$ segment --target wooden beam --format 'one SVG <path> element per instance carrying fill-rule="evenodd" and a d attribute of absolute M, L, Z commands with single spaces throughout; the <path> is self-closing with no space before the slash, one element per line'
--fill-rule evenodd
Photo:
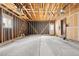
<path fill-rule="evenodd" d="M 42 18 L 43 20 L 44 18 L 44 13 L 43 11 Z M 43 6 L 42 10 L 44 10 L 44 2 L 43 4 L 42 8 Z"/>
<path fill-rule="evenodd" d="M 7 3 L 1 5 L 6 8 L 10 11 L 14 13 L 18 16 L 23 19 L 27 19 L 29 18 L 25 16 L 23 12 L 21 15 L 21 13 L 17 11 L 17 8 L 15 4 L 13 3 L 5 4 Z M 24 17 L 26 18 L 23 18 Z"/>
<path fill-rule="evenodd" d="M 43 8 L 43 3 L 41 3 L 41 11 L 38 11 L 41 13 L 39 15 L 41 20 L 44 20 L 42 19 L 43 17 L 42 18 L 43 14 L 43 10 L 42 12 Z"/>
<path fill-rule="evenodd" d="M 48 2 L 46 9 L 45 7 L 45 11 L 44 20 L 46 18 L 47 12 L 49 8 L 49 4 Z"/>
<path fill-rule="evenodd" d="M 39 15 L 38 20 L 40 20 L 40 14 L 41 16 L 40 11 L 40 4 L 38 2 L 38 17 Z"/>
<path fill-rule="evenodd" d="M 31 15 L 22 3 L 20 4 L 24 7 L 23 8 L 31 18 L 32 20 L 32 16 Z"/>
<path fill-rule="evenodd" d="M 31 3 L 30 2 L 30 6 L 35 18 L 36 18 L 36 16 L 33 8 Z"/>
<path fill-rule="evenodd" d="M 53 11 L 55 4 L 56 3 L 52 4 L 51 3 L 51 7 L 50 11 L 51 15 L 50 16 L 49 15 L 50 19 L 49 18 L 47 19 L 52 20 L 52 18 L 54 15 Z"/>
<path fill-rule="evenodd" d="M 55 4 L 54 8 L 53 9 L 54 13 L 53 11 L 54 17 L 54 19 L 57 17 L 55 16 L 57 12 L 57 8 L 61 6 L 58 6 L 61 4 Z"/>
<path fill-rule="evenodd" d="M 24 20 L 22 18 L 18 16 L 19 15 L 13 12 L 7 8 L 6 8 L 0 4 L 0 7 L 3 9 L 7 11 L 18 18 L 22 20 Z"/>
<path fill-rule="evenodd" d="M 56 12 L 56 8 L 58 7 L 58 4 L 55 4 L 53 11 Z"/>

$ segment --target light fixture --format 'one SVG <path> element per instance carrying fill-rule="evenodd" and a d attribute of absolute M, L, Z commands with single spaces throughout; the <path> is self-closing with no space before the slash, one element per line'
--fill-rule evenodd
<path fill-rule="evenodd" d="M 61 14 L 64 14 L 65 12 L 62 8 L 60 11 Z"/>

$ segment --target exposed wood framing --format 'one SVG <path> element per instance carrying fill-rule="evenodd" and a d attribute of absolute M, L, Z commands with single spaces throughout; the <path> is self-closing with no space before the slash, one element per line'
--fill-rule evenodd
<path fill-rule="evenodd" d="M 31 3 L 30 2 L 30 6 L 35 18 L 36 18 L 36 16 L 33 8 Z"/>
<path fill-rule="evenodd" d="M 51 4 L 48 3 L 46 8 L 44 9 L 46 9 L 44 17 L 45 20 L 47 13 L 47 12 L 49 8 L 49 5 Z"/>
<path fill-rule="evenodd" d="M 29 24 L 33 30 L 34 30 L 37 35 L 38 33 L 38 32 L 29 22 Z"/>
<path fill-rule="evenodd" d="M 32 16 L 31 15 L 23 4 L 21 4 L 24 9 L 31 18 L 32 20 Z"/>

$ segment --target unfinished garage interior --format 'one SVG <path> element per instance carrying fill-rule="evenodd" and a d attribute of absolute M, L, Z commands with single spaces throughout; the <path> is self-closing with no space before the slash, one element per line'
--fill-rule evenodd
<path fill-rule="evenodd" d="M 79 56 L 79 4 L 77 3 L 4 3 L 0 4 L 0 56 Z"/>

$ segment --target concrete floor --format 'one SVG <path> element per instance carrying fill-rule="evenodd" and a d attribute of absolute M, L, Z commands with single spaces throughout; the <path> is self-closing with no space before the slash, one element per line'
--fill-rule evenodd
<path fill-rule="evenodd" d="M 30 35 L 32 36 L 28 36 L 20 40 L 16 40 L 15 42 L 9 44 L 2 47 L 0 47 L 0 56 L 76 56 L 74 55 L 79 56 L 79 46 L 78 45 L 71 42 L 66 41 L 61 38 L 53 36 L 43 35 Z"/>

